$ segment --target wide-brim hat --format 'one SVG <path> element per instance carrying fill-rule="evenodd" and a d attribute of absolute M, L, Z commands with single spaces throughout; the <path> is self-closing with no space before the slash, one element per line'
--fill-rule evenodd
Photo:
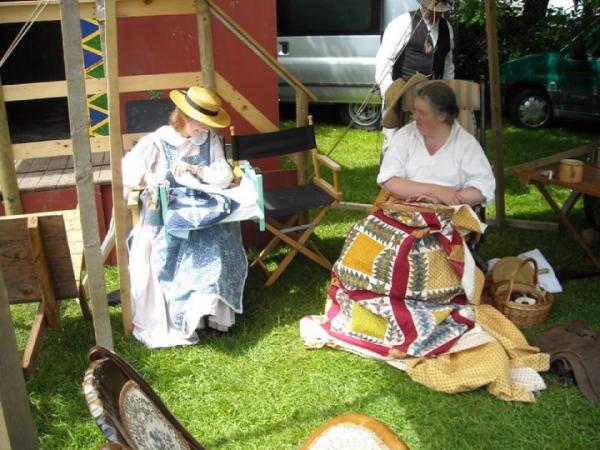
<path fill-rule="evenodd" d="M 419 0 L 419 3 L 425 8 L 431 11 L 438 12 L 447 12 L 450 8 L 450 0 Z"/>
<path fill-rule="evenodd" d="M 426 76 L 417 72 L 410 78 L 408 80 L 398 79 L 393 82 L 385 92 L 385 96 L 384 103 L 386 110 L 382 120 L 382 126 L 386 128 L 397 128 L 401 126 L 401 118 L 396 106 L 406 92 L 414 86 L 429 79 Z"/>
<path fill-rule="evenodd" d="M 209 89 L 201 87 L 196 86 L 188 88 L 187 92 L 177 90 L 171 90 L 170 97 L 174 103 L 185 115 L 206 125 L 217 128 L 223 128 L 228 126 L 231 122 L 229 114 L 222 108 L 220 99 L 218 95 Z"/>

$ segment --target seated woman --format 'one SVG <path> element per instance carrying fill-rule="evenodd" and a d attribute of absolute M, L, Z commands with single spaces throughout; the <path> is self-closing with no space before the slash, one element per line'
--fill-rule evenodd
<path fill-rule="evenodd" d="M 218 194 L 189 189 L 181 184 L 186 177 L 193 177 L 211 192 L 215 187 L 226 188 L 234 177 L 225 158 L 222 139 L 215 130 L 229 126 L 230 119 L 218 96 L 208 88 L 192 87 L 186 92 L 171 91 L 170 96 L 176 107 L 169 118 L 169 124 L 142 138 L 122 160 L 124 188 L 144 188 L 141 220 L 132 232 L 130 246 L 130 270 L 134 336 L 150 348 L 192 344 L 198 341 L 196 330 L 207 326 L 226 332 L 235 322 L 235 313 L 242 313 L 242 295 L 247 272 L 247 261 L 241 238 L 239 222 L 218 223 L 236 207 L 235 203 Z M 169 191 L 168 210 L 160 210 L 157 192 L 160 185 L 167 186 Z M 176 234 L 177 229 L 183 229 L 184 233 Z M 165 223 L 170 227 L 167 234 Z"/>
<path fill-rule="evenodd" d="M 383 159 L 378 181 L 400 200 L 388 203 L 353 226 L 348 234 L 340 256 L 333 267 L 325 315 L 302 318 L 300 329 L 305 345 L 311 348 L 326 346 L 341 348 L 366 357 L 381 359 L 408 372 L 412 378 L 435 389 L 451 392 L 476 388 L 487 384 L 495 395 L 507 400 L 533 401 L 532 391 L 544 384 L 535 371 L 548 366 L 548 355 L 539 358 L 515 327 L 490 305 L 479 305 L 484 282 L 483 273 L 477 268 L 464 240 L 467 233 L 483 233 L 484 226 L 469 206 L 492 200 L 495 182 L 489 163 L 477 141 L 455 121 L 458 112 L 453 92 L 442 82 L 432 82 L 419 91 L 414 106 L 415 121 L 402 128 L 395 134 Z M 510 353 L 525 370 L 537 384 L 521 388 L 510 377 L 508 352 L 504 345 L 519 347 L 519 352 Z M 512 332 L 510 337 L 496 341 L 488 327 L 484 331 L 482 323 L 499 324 Z M 475 360 L 450 360 L 456 353 Z M 485 357 L 504 362 L 505 366 L 489 364 Z M 481 354 L 458 351 L 475 348 L 485 349 Z"/>
<path fill-rule="evenodd" d="M 450 205 L 467 204 L 472 206 L 489 203 L 493 197 L 495 186 L 495 181 L 491 167 L 477 139 L 457 123 L 458 109 L 454 94 L 448 86 L 441 82 L 432 82 L 419 90 L 415 99 L 413 113 L 414 121 L 403 127 L 395 134 L 383 159 L 377 182 L 388 190 L 394 197 L 411 201 L 425 201 Z M 396 114 L 392 109 L 388 114 Z"/>

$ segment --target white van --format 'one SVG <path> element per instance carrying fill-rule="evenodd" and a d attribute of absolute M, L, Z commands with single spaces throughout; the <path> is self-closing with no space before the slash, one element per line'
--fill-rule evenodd
<path fill-rule="evenodd" d="M 417 0 L 277 0 L 278 60 L 306 85 L 318 98 L 318 103 L 337 104 L 343 121 L 358 128 L 369 129 L 378 128 L 381 114 L 380 97 L 376 95 L 372 97 L 368 106 L 358 115 L 359 109 L 375 80 L 375 59 L 386 25 L 397 16 L 418 7 Z M 292 88 L 284 82 L 280 82 L 280 102 L 295 102 L 295 94 Z"/>

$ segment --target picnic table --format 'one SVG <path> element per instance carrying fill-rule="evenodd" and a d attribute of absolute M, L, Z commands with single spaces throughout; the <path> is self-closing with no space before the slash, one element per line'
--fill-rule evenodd
<path fill-rule="evenodd" d="M 558 164 L 532 169 L 517 170 L 516 175 L 524 182 L 532 184 L 537 187 L 546 201 L 550 206 L 556 215 L 559 221 L 565 228 L 581 248 L 600 273 L 600 263 L 582 237 L 569 220 L 568 215 L 574 204 L 581 194 L 588 195 L 594 197 L 600 197 L 600 166 L 590 163 L 584 163 L 583 180 L 577 183 L 565 182 L 558 179 Z M 560 207 L 547 189 L 549 185 L 559 186 L 571 190 L 571 195 L 563 207 Z"/>

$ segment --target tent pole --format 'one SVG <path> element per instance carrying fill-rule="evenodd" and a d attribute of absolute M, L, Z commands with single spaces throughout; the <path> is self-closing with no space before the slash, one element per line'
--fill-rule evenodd
<path fill-rule="evenodd" d="M 0 82 L 0 186 L 2 190 L 3 202 L 6 215 L 22 214 L 23 210 L 19 191 L 10 134 L 2 86 Z"/>
<path fill-rule="evenodd" d="M 492 142 L 495 160 L 494 169 L 496 181 L 496 193 L 495 197 L 496 213 L 496 222 L 499 227 L 505 227 L 505 207 L 504 196 L 505 190 L 504 167 L 502 151 L 502 128 L 501 105 L 498 46 L 496 20 L 496 4 L 495 0 L 485 0 L 485 14 L 487 41 L 488 59 L 488 66 L 490 85 L 490 103 L 492 135 Z"/>
<path fill-rule="evenodd" d="M 109 349 L 113 348 L 112 332 L 109 315 L 101 250 L 94 189 L 89 129 L 84 76 L 83 71 L 83 59 L 81 46 L 80 11 L 78 0 L 60 0 L 61 27 L 67 84 L 70 131 L 73 143 L 73 157 L 83 239 L 85 261 L 90 283 L 90 294 L 93 312 L 93 320 L 96 343 Z"/>

